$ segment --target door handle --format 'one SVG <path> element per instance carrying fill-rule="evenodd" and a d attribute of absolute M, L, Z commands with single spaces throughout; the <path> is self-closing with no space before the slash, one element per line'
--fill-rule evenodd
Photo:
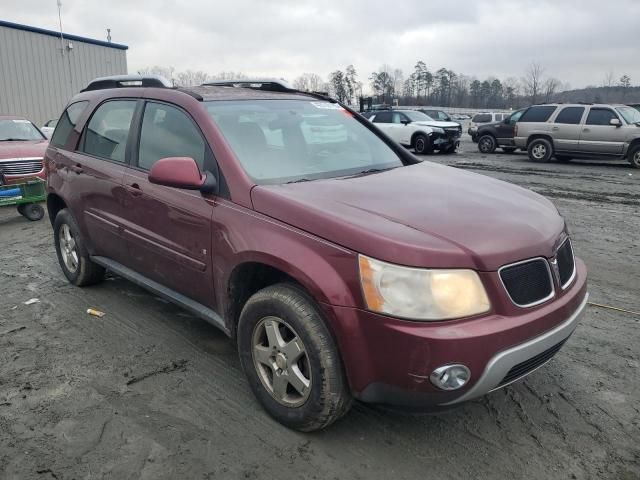
<path fill-rule="evenodd" d="M 74 172 L 79 175 L 79 174 L 83 173 L 83 169 L 81 165 L 79 164 L 75 164 L 77 165 L 72 165 L 68 167 L 70 171 Z"/>
<path fill-rule="evenodd" d="M 552 131 L 558 131 L 559 129 L 559 127 L 554 127 L 553 126 Z"/>
<path fill-rule="evenodd" d="M 138 183 L 133 183 L 133 184 L 126 186 L 127 190 L 130 194 L 131 195 L 135 197 L 141 196 L 143 192 L 142 191 Z"/>
<path fill-rule="evenodd" d="M 584 127 L 583 132 L 590 132 L 590 129 L 589 128 L 585 128 Z"/>

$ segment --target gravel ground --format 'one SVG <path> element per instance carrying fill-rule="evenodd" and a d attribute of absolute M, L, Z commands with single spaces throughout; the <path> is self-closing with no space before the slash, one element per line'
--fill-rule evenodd
<path fill-rule="evenodd" d="M 235 478 L 392 479 L 436 478 L 441 479 L 640 479 L 640 316 L 591 306 L 573 337 L 549 364 L 520 382 L 441 415 L 408 415 L 356 403 L 349 415 L 326 431 L 307 435 L 290 431 L 265 416 L 246 384 L 232 343 L 218 330 L 121 279 L 112 278 L 98 286 L 82 290 L 68 285 L 57 264 L 48 222 L 29 223 L 12 209 L 1 209 L 0 220 L 0 479 L 187 479 Z M 623 163 L 575 162 L 568 164 L 531 164 L 523 154 L 480 155 L 471 141 L 465 141 L 456 156 L 434 156 L 430 159 L 519 184 L 551 198 L 570 223 L 576 251 L 589 265 L 591 301 L 640 312 L 640 172 Z M 101 319 L 85 314 L 89 306 L 108 313 Z M 36 297 L 39 303 L 22 303 Z"/>

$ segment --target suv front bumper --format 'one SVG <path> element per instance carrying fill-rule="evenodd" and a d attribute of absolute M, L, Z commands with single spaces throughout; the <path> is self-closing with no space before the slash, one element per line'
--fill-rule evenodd
<path fill-rule="evenodd" d="M 587 300 L 586 269 L 583 262 L 576 258 L 576 277 L 572 285 L 559 296 L 544 304 L 531 308 L 519 308 L 517 316 L 494 313 L 481 317 L 442 322 L 420 322 L 401 320 L 358 309 L 323 305 L 326 316 L 334 330 L 351 388 L 356 398 L 366 402 L 422 408 L 448 406 L 478 397 L 526 376 L 551 359 L 574 330 L 585 309 Z M 463 364 L 471 370 L 471 378 L 464 387 L 453 391 L 440 390 L 428 379 L 435 369 L 447 364 Z"/>

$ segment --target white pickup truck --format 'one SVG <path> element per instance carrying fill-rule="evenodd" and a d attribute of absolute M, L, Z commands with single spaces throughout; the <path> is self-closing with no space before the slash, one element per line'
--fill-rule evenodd
<path fill-rule="evenodd" d="M 462 130 L 460 124 L 453 122 L 438 121 L 421 112 L 413 110 L 387 110 L 367 112 L 362 114 L 394 140 L 404 146 L 415 150 L 416 154 L 431 153 L 435 150 L 445 153 L 454 153 L 459 145 Z"/>

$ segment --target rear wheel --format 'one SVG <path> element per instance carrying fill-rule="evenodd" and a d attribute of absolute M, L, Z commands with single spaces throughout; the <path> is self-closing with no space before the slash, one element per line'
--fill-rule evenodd
<path fill-rule="evenodd" d="M 537 162 L 544 163 L 549 162 L 553 155 L 553 149 L 552 145 L 550 141 L 544 138 L 538 138 L 533 140 L 529 144 L 528 149 L 528 153 L 530 160 Z"/>
<path fill-rule="evenodd" d="M 430 152 L 429 140 L 427 136 L 423 134 L 418 134 L 414 140 L 414 148 L 416 154 L 425 154 Z"/>
<path fill-rule="evenodd" d="M 104 268 L 91 261 L 78 227 L 74 219 L 71 215 L 68 209 L 62 209 L 57 215 L 54 222 L 54 239 L 56 251 L 60 265 L 69 282 L 77 286 L 83 286 L 98 283 L 103 280 L 105 271 Z"/>
<path fill-rule="evenodd" d="M 240 316 L 237 339 L 241 363 L 253 392 L 267 412 L 278 421 L 288 427 L 303 431 L 311 431 L 321 429 L 331 424 L 347 412 L 350 407 L 352 400 L 335 343 L 315 303 L 301 288 L 290 284 L 278 284 L 266 288 L 253 295 L 246 303 Z"/>
<path fill-rule="evenodd" d="M 640 168 L 640 144 L 633 147 L 632 147 L 628 155 L 628 160 L 631 164 L 632 166 L 636 168 Z"/>
<path fill-rule="evenodd" d="M 478 138 L 478 150 L 482 153 L 487 154 L 494 153 L 497 147 L 497 143 L 496 139 L 491 135 L 487 134 L 482 136 Z"/>

